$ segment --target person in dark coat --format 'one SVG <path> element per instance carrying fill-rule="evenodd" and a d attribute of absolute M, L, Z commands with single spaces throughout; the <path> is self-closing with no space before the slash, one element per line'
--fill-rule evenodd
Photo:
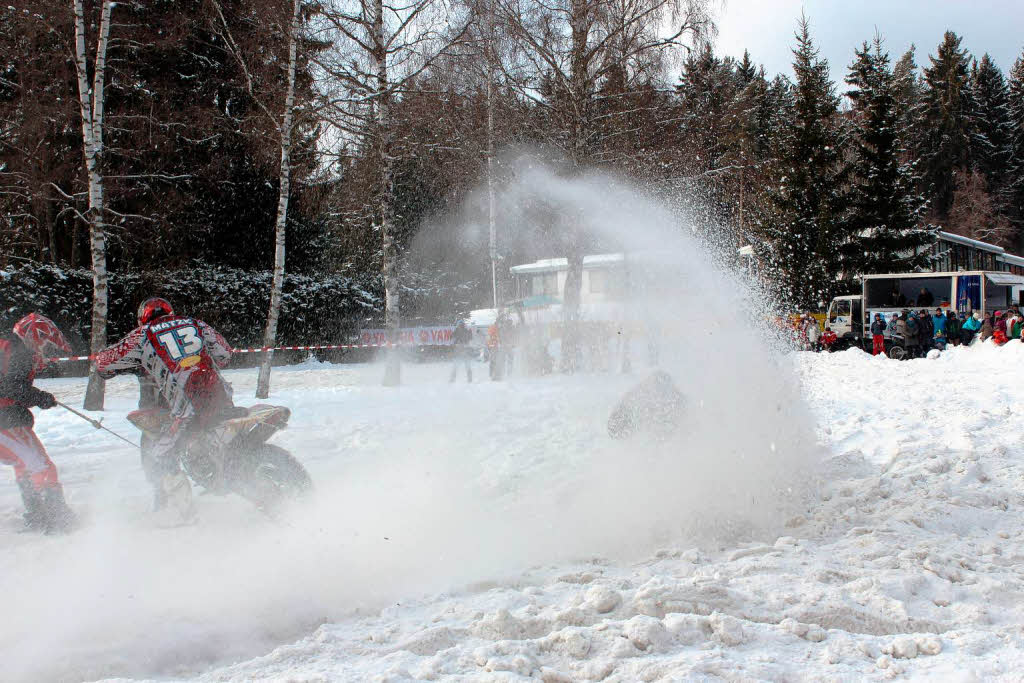
<path fill-rule="evenodd" d="M 906 312 L 896 315 L 895 326 L 895 335 L 902 340 L 904 349 L 906 353 L 907 358 L 911 357 L 911 352 L 910 335 L 907 323 Z M 916 345 L 916 336 L 914 342 Z"/>
<path fill-rule="evenodd" d="M 919 332 L 919 339 L 921 347 L 921 352 L 924 356 L 932 347 L 933 343 L 934 327 L 932 318 L 927 311 L 922 309 L 918 314 Z"/>
<path fill-rule="evenodd" d="M 452 334 L 452 342 L 453 346 L 452 355 L 453 362 L 450 377 L 450 382 L 455 382 L 458 368 L 461 362 L 465 369 L 467 384 L 472 382 L 471 354 L 470 345 L 472 338 L 472 334 L 466 325 L 464 320 L 459 320 Z"/>
<path fill-rule="evenodd" d="M 907 326 L 906 344 L 907 354 L 909 358 L 916 358 L 921 355 L 920 348 L 920 325 L 916 315 L 911 311 L 903 311 L 903 318 Z"/>
<path fill-rule="evenodd" d="M 916 305 L 920 307 L 930 307 L 934 302 L 934 297 L 930 291 L 926 288 L 922 287 L 917 297 Z"/>
<path fill-rule="evenodd" d="M 948 343 L 957 346 L 961 344 L 961 323 L 954 311 L 950 309 L 947 311 L 946 332 Z"/>

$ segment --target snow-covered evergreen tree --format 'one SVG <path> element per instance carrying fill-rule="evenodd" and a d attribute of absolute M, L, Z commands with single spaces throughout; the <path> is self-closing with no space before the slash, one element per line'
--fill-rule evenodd
<path fill-rule="evenodd" d="M 1012 154 L 1013 129 L 1009 105 L 1009 89 L 1003 74 L 986 53 L 972 69 L 972 122 L 971 151 L 972 167 L 984 174 L 988 186 L 995 196 L 997 205 L 1008 201 L 1007 182 Z"/>
<path fill-rule="evenodd" d="M 924 70 L 924 91 L 915 124 L 918 128 L 919 136 L 917 153 L 921 161 L 921 171 L 924 189 L 928 192 L 937 215 L 941 217 L 947 216 L 953 200 L 954 186 L 954 171 L 967 166 L 970 152 L 971 108 L 968 50 L 960 48 L 961 38 L 951 31 L 947 31 L 935 57 L 930 57 L 931 65 Z"/>
<path fill-rule="evenodd" d="M 1015 62 L 1009 74 L 1008 97 L 1008 109 L 1012 135 L 1010 147 L 1011 155 L 1009 163 L 1010 169 L 1007 191 L 1009 204 L 1008 212 L 1011 219 L 1024 236 L 1024 53 Z"/>
<path fill-rule="evenodd" d="M 796 34 L 797 46 L 793 51 L 796 82 L 793 88 L 792 115 L 777 138 L 779 145 L 777 178 L 770 192 L 774 210 L 761 218 L 761 231 L 765 241 L 756 246 L 769 276 L 776 283 L 786 304 L 805 309 L 814 309 L 827 302 L 840 286 L 837 279 L 843 266 L 838 247 L 846 241 L 843 219 L 843 173 L 840 151 L 842 136 L 835 85 L 829 78 L 828 61 L 821 57 L 811 37 L 808 19 L 803 17 Z"/>
<path fill-rule="evenodd" d="M 901 122 L 899 103 L 901 84 L 890 67 L 889 54 L 883 50 L 881 38 L 876 37 L 871 45 L 865 42 L 855 53 L 855 58 L 845 82 L 851 87 L 847 94 L 853 105 L 854 130 L 852 144 L 854 157 L 849 202 L 849 225 L 852 238 L 842 249 L 848 271 L 858 274 L 908 271 L 926 265 L 927 256 L 921 248 L 934 241 L 934 227 L 921 227 L 922 216 L 927 203 L 916 191 L 917 180 L 911 164 L 903 162 L 905 131 Z"/>

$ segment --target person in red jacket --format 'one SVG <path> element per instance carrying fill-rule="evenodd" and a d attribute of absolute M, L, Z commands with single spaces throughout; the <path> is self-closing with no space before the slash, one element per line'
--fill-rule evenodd
<path fill-rule="evenodd" d="M 25 508 L 24 519 L 28 529 L 54 533 L 70 531 L 77 519 L 66 503 L 56 467 L 34 432 L 34 417 L 29 408 L 36 407 L 48 409 L 57 405 L 54 396 L 33 386 L 35 374 L 47 365 L 49 357 L 60 351 L 70 352 L 70 346 L 56 325 L 42 315 L 32 313 L 17 321 L 10 334 L 0 337 L 0 461 L 13 466 Z"/>
<path fill-rule="evenodd" d="M 170 501 L 183 519 L 190 520 L 194 515 L 190 482 L 181 470 L 177 458 L 178 450 L 190 435 L 214 424 L 233 407 L 231 387 L 218 371 L 227 365 L 231 356 L 231 347 L 215 329 L 198 319 L 176 315 L 169 302 L 160 298 L 150 298 L 141 305 L 138 312 L 138 327 L 117 343 L 99 353 L 95 361 L 98 372 L 105 378 L 124 373 L 143 374 L 154 383 L 158 394 L 170 409 L 171 419 L 144 459 L 144 469 L 155 489 L 155 506 L 158 511 Z"/>
<path fill-rule="evenodd" d="M 838 340 L 836 333 L 832 331 L 830 326 L 826 326 L 825 330 L 822 334 L 821 339 L 821 344 L 826 351 L 831 352 L 833 346 Z"/>

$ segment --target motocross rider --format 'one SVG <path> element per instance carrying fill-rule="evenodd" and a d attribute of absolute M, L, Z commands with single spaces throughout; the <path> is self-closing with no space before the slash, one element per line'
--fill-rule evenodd
<path fill-rule="evenodd" d="M 37 406 L 46 410 L 57 405 L 54 395 L 33 387 L 34 375 L 48 364 L 48 358 L 58 351 L 70 352 L 70 347 L 63 335 L 52 321 L 36 313 L 30 313 L 15 324 L 11 333 L 0 337 L 0 461 L 13 466 L 25 508 L 24 518 L 28 529 L 54 533 L 67 532 L 75 525 L 75 515 L 66 504 L 56 468 L 34 432 L 34 418 L 29 408 Z"/>
<path fill-rule="evenodd" d="M 101 376 L 109 378 L 122 373 L 142 374 L 140 403 L 144 400 L 148 379 L 155 387 L 157 396 L 169 406 L 171 418 L 143 456 L 144 469 L 155 489 L 156 509 L 160 510 L 170 502 L 184 521 L 191 520 L 195 514 L 189 480 L 181 470 L 178 461 L 178 450 L 192 433 L 215 424 L 221 416 L 233 408 L 231 387 L 218 371 L 226 366 L 231 356 L 231 347 L 215 329 L 199 319 L 175 315 L 169 302 L 160 298 L 150 298 L 139 305 L 138 327 L 117 343 L 100 352 L 96 359 L 96 367 Z"/>

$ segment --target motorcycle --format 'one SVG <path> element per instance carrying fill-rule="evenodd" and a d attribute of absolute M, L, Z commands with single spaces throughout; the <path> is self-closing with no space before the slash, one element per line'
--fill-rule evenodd
<path fill-rule="evenodd" d="M 249 408 L 235 407 L 221 420 L 189 437 L 177 455 L 182 469 L 191 480 L 209 493 L 220 495 L 235 493 L 248 500 L 268 516 L 276 516 L 290 503 L 308 495 L 312 489 L 311 478 L 301 463 L 288 450 L 265 442 L 275 433 L 286 426 L 291 414 L 287 407 L 259 404 Z M 143 433 L 143 450 L 156 439 L 171 419 L 169 411 L 160 408 L 134 411 L 127 416 L 129 421 Z"/>

